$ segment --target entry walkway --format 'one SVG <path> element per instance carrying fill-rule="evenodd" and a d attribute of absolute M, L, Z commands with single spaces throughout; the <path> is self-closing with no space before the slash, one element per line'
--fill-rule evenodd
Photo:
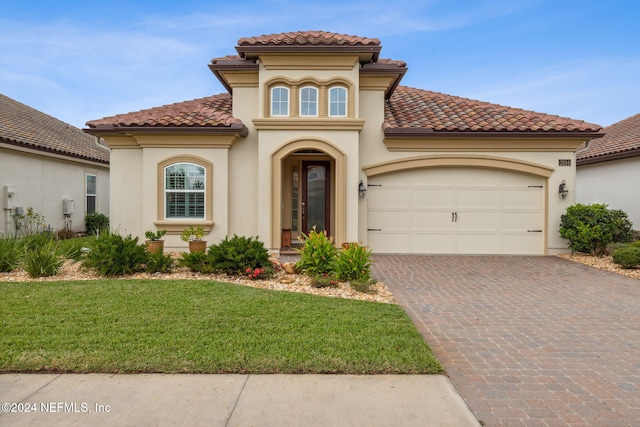
<path fill-rule="evenodd" d="M 409 314 L 443 365 L 453 383 L 478 419 L 488 426 L 640 426 L 640 281 L 591 268 L 555 257 L 500 256 L 440 256 L 374 255 L 374 276 L 386 284 Z"/>

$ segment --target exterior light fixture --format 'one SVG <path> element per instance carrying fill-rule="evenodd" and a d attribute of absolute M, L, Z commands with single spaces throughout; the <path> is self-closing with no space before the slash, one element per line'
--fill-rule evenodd
<path fill-rule="evenodd" d="M 562 180 L 561 184 L 559 186 L 559 191 L 558 189 L 559 197 L 562 199 L 566 199 L 568 194 L 568 189 L 565 180 Z"/>
<path fill-rule="evenodd" d="M 362 180 L 361 180 L 358 187 L 359 195 L 360 198 L 364 198 L 367 190 Z"/>

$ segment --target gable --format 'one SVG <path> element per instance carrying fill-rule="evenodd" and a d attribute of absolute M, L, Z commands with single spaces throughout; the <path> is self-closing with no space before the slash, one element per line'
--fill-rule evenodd
<path fill-rule="evenodd" d="M 109 164 L 109 149 L 97 142 L 95 137 L 88 135 L 81 130 L 50 116 L 25 105 L 4 95 L 0 94 L 0 142 L 10 145 L 68 157 L 87 160 L 104 164 Z"/>

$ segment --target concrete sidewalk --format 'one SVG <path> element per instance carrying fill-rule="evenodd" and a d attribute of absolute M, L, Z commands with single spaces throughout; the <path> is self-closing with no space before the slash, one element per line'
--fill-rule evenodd
<path fill-rule="evenodd" d="M 173 426 L 178 425 L 239 426 L 479 426 L 478 422 L 445 375 L 240 375 L 148 374 L 126 375 L 92 374 L 0 374 L 0 426 L 72 426 L 77 425 L 108 426 Z"/>

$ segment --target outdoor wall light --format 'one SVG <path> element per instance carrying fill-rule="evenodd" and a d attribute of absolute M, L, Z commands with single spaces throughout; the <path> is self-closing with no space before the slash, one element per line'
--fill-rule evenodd
<path fill-rule="evenodd" d="M 559 191 L 558 189 L 559 197 L 562 199 L 566 199 L 568 194 L 568 189 L 565 180 L 562 180 L 561 184 L 559 186 Z"/>
<path fill-rule="evenodd" d="M 361 180 L 358 187 L 359 195 L 360 198 L 364 198 L 367 190 L 362 180 Z"/>

